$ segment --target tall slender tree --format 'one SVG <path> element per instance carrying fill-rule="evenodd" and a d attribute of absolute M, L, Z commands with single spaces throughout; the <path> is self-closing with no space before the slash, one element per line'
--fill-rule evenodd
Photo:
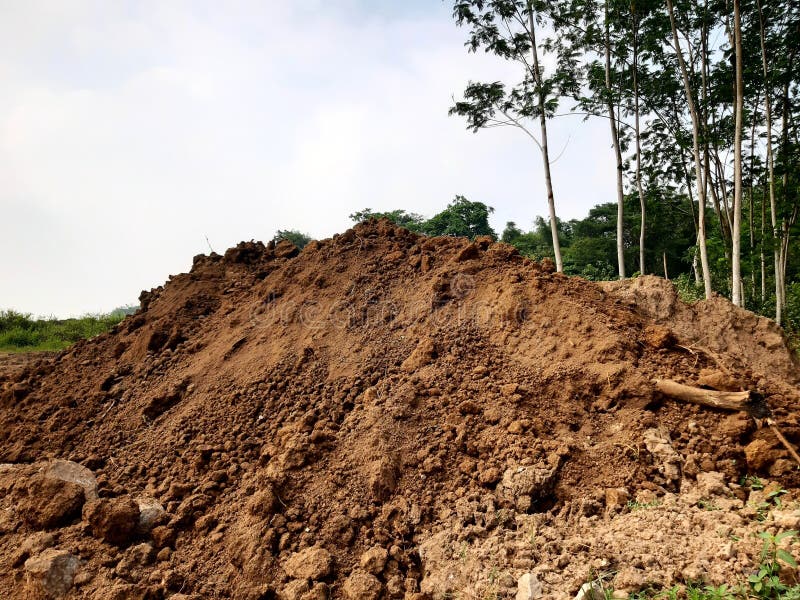
<path fill-rule="evenodd" d="M 462 100 L 456 101 L 448 112 L 466 117 L 469 128 L 474 131 L 501 126 L 515 127 L 525 133 L 535 144 L 541 152 L 554 256 L 558 272 L 563 271 L 563 267 L 553 186 L 547 124 L 557 108 L 560 98 L 570 92 L 578 84 L 570 57 L 563 57 L 556 69 L 547 76 L 539 58 L 544 47 L 537 42 L 537 31 L 545 22 L 547 4 L 541 0 L 458 0 L 454 3 L 453 12 L 456 23 L 469 29 L 467 47 L 472 53 L 481 48 L 504 59 L 516 62 L 522 70 L 522 80 L 509 88 L 501 81 L 486 83 L 470 82 L 465 89 Z M 537 120 L 539 128 L 538 137 L 531 128 Z"/>

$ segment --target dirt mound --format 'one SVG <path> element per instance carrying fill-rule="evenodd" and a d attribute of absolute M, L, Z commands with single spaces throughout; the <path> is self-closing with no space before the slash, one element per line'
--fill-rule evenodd
<path fill-rule="evenodd" d="M 700 309 L 672 304 L 667 317 L 647 309 L 644 288 L 661 286 L 648 277 L 613 292 L 579 278 L 567 278 L 489 239 L 424 238 L 383 221 L 368 223 L 299 251 L 290 244 L 243 243 L 223 255 L 196 256 L 192 270 L 141 296 L 142 309 L 109 332 L 48 359 L 0 373 L 0 463 L 0 549 L 0 586 L 16 597 L 48 593 L 44 582 L 54 580 L 74 598 L 436 598 L 455 593 L 516 597 L 518 585 L 539 586 L 546 597 L 567 597 L 598 570 L 649 569 L 648 563 L 634 564 L 624 546 L 577 543 L 575 533 L 623 537 L 631 528 L 672 521 L 637 519 L 627 500 L 667 507 L 685 506 L 685 494 L 713 474 L 721 484 L 703 497 L 748 500 L 738 478 L 761 473 L 793 489 L 800 481 L 779 442 L 747 420 L 665 400 L 657 395 L 651 380 L 665 377 L 692 384 L 714 381 L 762 393 L 791 441 L 800 440 L 794 365 L 776 330 L 757 318 L 732 334 L 743 349 L 729 354 L 717 338 L 686 344 L 689 320 L 707 336 L 725 336 L 729 307 L 721 302 Z M 698 543 L 673 554 L 661 537 L 656 583 L 667 584 L 704 557 Z M 80 496 L 78 482 L 51 467 L 54 459 L 78 462 L 94 474 L 97 497 Z M 69 492 L 71 503 L 54 518 L 36 513 L 48 494 Z M 736 561 L 711 573 L 715 579 L 740 575 Z M 629 575 L 628 588 L 643 583 Z"/>

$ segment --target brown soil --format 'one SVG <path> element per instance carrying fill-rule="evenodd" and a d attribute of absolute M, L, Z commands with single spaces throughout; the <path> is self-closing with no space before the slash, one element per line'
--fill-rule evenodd
<path fill-rule="evenodd" d="M 586 580 L 601 574 L 619 589 L 671 584 L 695 573 L 712 581 L 738 580 L 752 563 L 754 541 L 746 535 L 765 526 L 754 517 L 749 488 L 737 485 L 744 474 L 767 476 L 791 491 L 800 486 L 800 476 L 769 429 L 757 429 L 753 420 L 669 401 L 655 394 L 652 379 L 664 378 L 722 389 L 754 389 L 764 396 L 789 440 L 799 442 L 797 368 L 776 325 L 719 299 L 686 306 L 667 282 L 653 277 L 603 286 L 553 273 L 552 265 L 524 260 L 508 245 L 451 238 L 423 238 L 383 221 L 367 223 L 299 252 L 289 244 L 242 243 L 222 256 L 196 256 L 192 270 L 141 296 L 142 309 L 111 331 L 56 355 L 0 370 L 0 463 L 0 518 L 0 587 L 13 598 L 38 593 L 24 564 L 27 557 L 56 548 L 81 558 L 69 598 L 364 598 L 516 597 L 519 577 L 531 572 L 547 598 L 571 597 Z M 76 485 L 43 485 L 41 472 L 54 459 L 69 459 L 90 468 L 97 478 L 99 499 L 86 492 L 82 511 L 75 511 Z M 166 510 L 145 527 L 130 511 L 144 498 Z M 794 511 L 771 519 L 791 527 Z M 65 507 L 43 504 L 51 496 Z"/>

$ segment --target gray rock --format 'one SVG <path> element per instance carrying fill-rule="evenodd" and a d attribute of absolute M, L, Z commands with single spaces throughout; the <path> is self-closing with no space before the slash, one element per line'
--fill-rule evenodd
<path fill-rule="evenodd" d="M 543 594 L 542 587 L 535 574 L 531 573 L 526 573 L 520 577 L 517 583 L 517 592 L 514 600 L 533 600 L 541 598 Z"/>
<path fill-rule="evenodd" d="M 600 585 L 594 582 L 588 582 L 583 584 L 576 595 L 574 600 L 605 600 L 605 594 Z"/>
<path fill-rule="evenodd" d="M 80 564 L 80 559 L 66 551 L 50 548 L 45 550 L 40 554 L 27 560 L 24 567 L 27 575 L 29 592 L 33 597 L 60 598 L 66 595 L 73 586 L 74 578 Z"/>
<path fill-rule="evenodd" d="M 140 533 L 145 534 L 149 533 L 156 525 L 161 518 L 165 513 L 165 509 L 158 501 L 151 497 L 146 496 L 136 497 L 135 500 L 139 508 L 139 519 L 138 528 Z"/>
<path fill-rule="evenodd" d="M 94 500 L 98 498 L 98 486 L 94 475 L 91 470 L 75 462 L 66 460 L 56 459 L 49 463 L 44 470 L 43 475 L 48 478 L 57 479 L 77 484 L 83 487 L 86 501 Z"/>

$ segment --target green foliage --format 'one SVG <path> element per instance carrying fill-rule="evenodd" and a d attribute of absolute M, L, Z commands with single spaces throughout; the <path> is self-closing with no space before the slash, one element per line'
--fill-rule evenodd
<path fill-rule="evenodd" d="M 781 541 L 796 537 L 798 531 L 790 530 L 774 535 L 764 531 L 759 535 L 764 541 L 760 557 L 760 563 L 757 573 L 750 575 L 747 580 L 749 587 L 756 596 L 763 599 L 782 598 L 790 588 L 782 582 L 779 575 L 783 564 L 792 568 L 797 568 L 797 563 L 793 556 L 781 546 Z"/>
<path fill-rule="evenodd" d="M 415 232 L 431 236 L 462 236 L 472 239 L 477 236 L 487 235 L 497 240 L 496 234 L 488 222 L 488 217 L 495 209 L 480 202 L 474 202 L 467 200 L 464 196 L 458 195 L 444 210 L 426 221 L 423 216 L 400 209 L 386 212 L 375 212 L 368 208 L 351 214 L 350 219 L 357 223 L 372 219 L 386 218 L 398 225 Z"/>
<path fill-rule="evenodd" d="M 380 212 L 372 211 L 369 207 L 349 215 L 349 218 L 356 223 L 360 223 L 372 219 L 377 219 L 386 218 L 394 223 L 407 229 L 418 233 L 422 233 L 422 226 L 424 222 L 424 217 L 416 213 L 411 213 L 401 209 L 385 212 Z"/>
<path fill-rule="evenodd" d="M 304 248 L 312 239 L 311 237 L 297 230 L 278 230 L 272 239 L 276 243 L 283 240 L 288 240 L 300 249 Z"/>
<path fill-rule="evenodd" d="M 447 208 L 422 224 L 421 229 L 423 233 L 432 236 L 461 236 L 471 238 L 487 235 L 497 240 L 496 234 L 489 224 L 488 217 L 495 209 L 480 202 L 471 202 L 461 195 L 457 195 Z"/>
<path fill-rule="evenodd" d="M 55 319 L 34 319 L 31 315 L 9 310 L 0 312 L 0 351 L 12 352 L 25 351 L 57 351 L 65 348 L 78 340 L 95 336 L 105 332 L 125 318 L 131 311 L 131 307 L 123 307 L 102 315 L 87 315 L 83 317 L 59 320 Z"/>

